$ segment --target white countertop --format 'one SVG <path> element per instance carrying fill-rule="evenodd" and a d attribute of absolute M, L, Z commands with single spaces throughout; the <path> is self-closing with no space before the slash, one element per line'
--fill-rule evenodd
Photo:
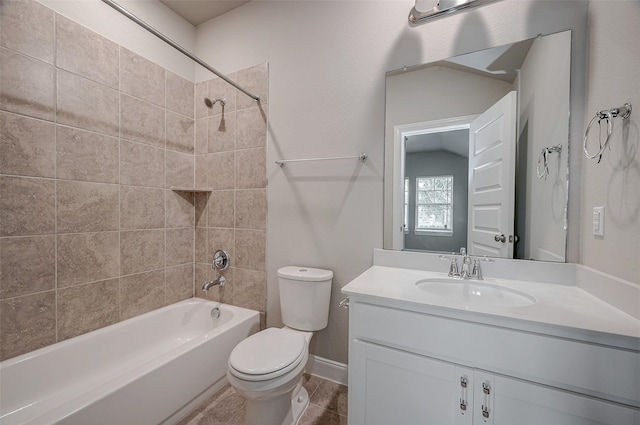
<path fill-rule="evenodd" d="M 460 299 L 435 296 L 415 285 L 417 280 L 432 278 L 447 278 L 447 273 L 374 265 L 344 287 L 341 291 L 350 297 L 352 302 L 365 302 L 492 325 L 629 349 L 640 350 L 640 321 L 574 285 L 564 285 L 521 280 L 501 279 L 487 277 L 482 281 L 469 280 L 468 283 L 484 283 L 525 293 L 535 299 L 534 304 L 518 307 L 493 306 L 469 304 Z"/>

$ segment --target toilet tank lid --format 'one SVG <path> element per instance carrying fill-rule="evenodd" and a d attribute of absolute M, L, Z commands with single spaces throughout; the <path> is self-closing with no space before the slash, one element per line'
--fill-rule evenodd
<path fill-rule="evenodd" d="M 307 267 L 293 266 L 287 266 L 279 269 L 277 273 L 278 277 L 288 279 L 306 281 L 324 281 L 332 278 L 334 273 L 330 270 L 319 269 Z"/>

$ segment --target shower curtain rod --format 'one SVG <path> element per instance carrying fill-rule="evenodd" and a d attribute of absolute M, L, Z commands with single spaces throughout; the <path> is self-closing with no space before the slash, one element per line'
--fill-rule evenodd
<path fill-rule="evenodd" d="M 102 1 L 159 38 L 186 56 L 239 90 L 248 96 L 259 102 L 260 100 L 259 96 L 253 94 L 225 76 L 221 73 L 196 56 L 158 31 L 117 3 L 111 0 L 102 0 Z"/>

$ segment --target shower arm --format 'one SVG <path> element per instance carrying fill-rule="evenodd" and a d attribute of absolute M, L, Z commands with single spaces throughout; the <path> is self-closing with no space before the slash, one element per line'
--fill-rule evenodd
<path fill-rule="evenodd" d="M 189 58 L 239 90 L 259 103 L 260 98 L 242 87 L 218 71 L 196 56 L 158 31 L 117 3 L 111 0 L 101 0 L 105 3 L 142 27 Z"/>

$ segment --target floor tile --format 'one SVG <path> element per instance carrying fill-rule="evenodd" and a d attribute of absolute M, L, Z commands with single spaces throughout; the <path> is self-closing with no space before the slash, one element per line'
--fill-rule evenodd
<path fill-rule="evenodd" d="M 309 374 L 303 374 L 303 385 L 310 395 L 310 403 L 300 419 L 297 425 L 347 425 L 347 387 Z M 244 398 L 238 395 L 232 387 L 227 384 L 176 425 L 243 425 L 246 403 Z"/>

